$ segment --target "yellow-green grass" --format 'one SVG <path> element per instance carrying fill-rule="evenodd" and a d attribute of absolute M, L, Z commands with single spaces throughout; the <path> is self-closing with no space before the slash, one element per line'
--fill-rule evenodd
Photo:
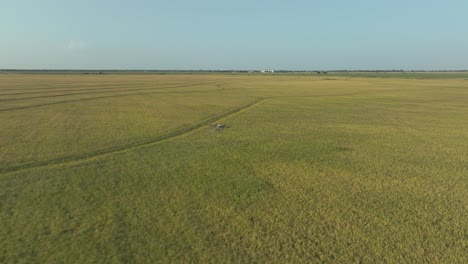
<path fill-rule="evenodd" d="M 55 97 L 0 101 L 1 109 L 40 104 L 45 105 L 0 112 L 0 172 L 0 258 L 0 262 L 46 263 L 65 262 L 93 263 L 248 262 L 417 263 L 468 263 L 468 81 L 461 79 L 397 79 L 289 76 L 180 75 L 112 75 L 98 76 L 76 75 L 0 75 L 0 93 L 13 92 L 8 87 L 31 93 L 50 90 Z M 69 90 L 102 91 L 123 84 L 131 89 L 141 86 L 155 89 L 133 92 L 110 89 L 104 93 L 69 95 Z M 210 123 L 224 123 L 229 127 L 221 132 L 211 128 Z M 186 86 L 170 89 L 162 86 Z"/>

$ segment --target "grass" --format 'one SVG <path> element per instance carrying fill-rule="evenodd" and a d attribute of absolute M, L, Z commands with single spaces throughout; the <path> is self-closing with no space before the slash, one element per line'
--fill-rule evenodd
<path fill-rule="evenodd" d="M 104 263 L 205 262 L 273 262 L 468 263 L 468 82 L 463 79 L 400 79 L 305 76 L 163 75 L 0 75 L 0 108 L 5 110 L 0 112 L 0 221 L 0 262 L 9 263 L 55 262 Z M 218 122 L 229 125 L 223 132 L 216 131 L 209 124 Z"/>

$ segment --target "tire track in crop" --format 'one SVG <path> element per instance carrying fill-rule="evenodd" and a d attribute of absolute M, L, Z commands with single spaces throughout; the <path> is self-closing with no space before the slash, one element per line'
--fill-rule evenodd
<path fill-rule="evenodd" d="M 147 83 L 149 84 L 132 84 L 120 85 L 98 86 L 84 86 L 87 88 L 79 88 L 83 86 L 76 86 L 78 87 L 71 86 L 66 89 L 57 90 L 53 89 L 44 90 L 43 88 L 32 88 L 26 90 L 30 90 L 29 91 L 18 93 L 19 92 L 13 93 L 1 93 L 0 96 L 24 95 L 41 94 L 53 93 L 60 92 L 81 91 L 91 90 L 100 90 L 113 89 L 120 88 L 141 87 L 153 85 L 155 84 L 153 84 Z M 0 91 L 7 91 L 5 90 L 4 90 L 0 89 Z M 59 87 L 62 88 L 66 88 L 64 87 Z M 37 90 L 41 90 L 42 91 L 37 91 Z"/>
<path fill-rule="evenodd" d="M 37 91 L 47 92 L 48 91 L 58 91 L 58 89 L 65 89 L 85 87 L 92 87 L 96 88 L 101 87 L 105 88 L 112 87 L 118 84 L 120 86 L 142 86 L 151 84 L 153 83 L 112 83 L 101 84 L 95 83 L 73 83 L 57 85 L 58 86 L 53 87 L 52 83 L 48 85 L 50 86 L 42 87 L 33 86 L 33 85 L 22 88 L 10 88 L 0 87 L 0 91 L 3 92 L 7 91 L 8 92 L 16 92 L 21 91 L 25 93 L 27 93 L 32 90 Z M 8 93 L 4 93 L 1 95 L 9 95 Z"/>
<path fill-rule="evenodd" d="M 49 88 L 51 89 L 45 88 L 31 88 L 25 89 L 27 92 L 6 93 L 0 93 L 0 96 L 25 95 L 42 94 L 64 92 L 83 91 L 106 90 L 110 90 L 118 88 L 135 88 L 156 86 L 157 87 L 167 87 L 169 88 L 174 86 L 194 84 L 193 82 L 182 82 L 177 83 L 169 84 L 151 83 L 139 83 L 131 84 L 133 83 L 125 84 L 120 84 L 116 83 L 107 85 L 92 85 L 88 86 L 84 85 L 76 84 L 72 84 L 67 87 Z M 10 89 L 1 89 L 0 87 L 0 91 L 3 92 Z M 199 82 L 199 84 L 206 83 L 204 82 Z M 214 82 L 206 82 L 209 83 L 216 83 Z M 65 88 L 67 89 L 60 89 Z"/>
<path fill-rule="evenodd" d="M 6 99 L 0 99 L 0 101 L 4 101 L 3 102 L 24 100 L 35 99 L 49 98 L 53 98 L 67 96 L 79 95 L 98 94 L 102 93 L 119 92 L 128 92 L 132 91 L 151 90 L 166 89 L 173 88 L 177 88 L 190 87 L 194 86 L 203 85 L 213 84 L 216 82 L 211 82 L 207 83 L 200 83 L 188 85 L 183 85 L 171 86 L 163 87 L 143 88 L 139 88 L 123 90 L 103 91 L 88 92 L 80 93 L 70 93 L 54 95 L 35 96 L 33 97 L 14 98 Z"/>
<path fill-rule="evenodd" d="M 82 82 L 75 80 L 71 80 L 66 83 L 62 83 L 58 84 L 47 82 L 45 82 L 49 80 L 44 80 L 33 83 L 26 84 L 16 83 L 11 83 L 3 84 L 4 86 L 0 91 L 27 91 L 32 89 L 35 90 L 46 90 L 63 89 L 85 87 L 111 87 L 117 85 L 140 85 L 155 84 L 157 80 L 151 81 L 144 82 L 142 81 L 138 82 L 137 80 L 128 82 L 120 82 L 116 80 L 112 82 L 99 83 L 91 82 Z"/>
<path fill-rule="evenodd" d="M 108 98 L 112 98 L 130 96 L 136 95 L 155 94 L 162 94 L 191 93 L 196 93 L 211 92 L 224 90 L 224 88 L 218 88 L 221 86 L 217 85 L 218 89 L 211 90 L 193 91 L 189 91 L 167 92 L 145 92 L 125 94 L 102 96 L 87 98 L 82 98 L 71 100 L 62 101 L 46 103 L 24 106 L 10 108 L 0 109 L 0 112 L 3 112 L 12 111 L 40 107 L 68 103 L 86 101 L 95 100 Z M 174 88 L 184 88 L 188 87 L 197 86 L 198 85 L 185 85 L 187 86 L 171 87 Z"/>
<path fill-rule="evenodd" d="M 131 96 L 135 95 L 156 94 L 161 94 L 184 93 L 193 93 L 212 92 L 224 90 L 223 88 L 213 90 L 197 91 L 169 92 L 158 92 L 138 93 L 104 96 L 88 98 L 83 98 L 71 100 L 55 102 L 24 106 L 10 108 L 0 109 L 0 112 L 12 111 L 40 107 L 61 104 L 76 102 L 93 100 L 109 98 Z M 269 98 L 309 98 L 330 97 L 351 96 L 370 93 L 387 92 L 401 91 L 424 90 L 433 90 L 433 87 L 428 89 L 406 89 L 384 90 L 380 90 L 376 91 L 372 90 L 368 91 L 362 91 L 349 93 L 333 94 L 323 94 L 307 96 L 274 96 Z M 179 86 L 178 88 L 195 86 L 196 85 Z M 216 86 L 220 87 L 219 85 Z"/>
<path fill-rule="evenodd" d="M 0 91 L 27 91 L 32 89 L 37 90 L 50 90 L 68 88 L 77 88 L 85 86 L 90 87 L 111 87 L 116 85 L 116 84 L 129 86 L 132 85 L 139 85 L 139 86 L 143 85 L 154 84 L 154 81 L 149 80 L 145 82 L 115 82 L 117 81 L 109 82 L 77 82 L 69 81 L 68 83 L 50 84 L 46 84 L 43 79 L 38 85 L 48 85 L 46 86 L 41 86 L 37 87 L 38 83 L 19 84 L 15 84 L 13 86 L 6 84 L 7 86 L 0 89 Z"/>
<path fill-rule="evenodd" d="M 12 173 L 30 169 L 32 169 L 54 165 L 61 165 L 72 162 L 78 162 L 102 156 L 123 152 L 140 147 L 146 146 L 183 135 L 219 120 L 233 115 L 256 105 L 269 98 L 258 98 L 246 104 L 229 110 L 223 113 L 215 115 L 192 125 L 180 128 L 170 132 L 154 137 L 138 141 L 132 143 L 115 146 L 110 147 L 84 153 L 67 156 L 48 160 L 26 163 L 0 168 L 0 174 Z"/>

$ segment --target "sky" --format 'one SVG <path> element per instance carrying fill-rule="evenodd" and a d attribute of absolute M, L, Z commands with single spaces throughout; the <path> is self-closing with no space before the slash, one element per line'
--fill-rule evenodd
<path fill-rule="evenodd" d="M 291 0 L 287 1 L 245 0 L 226 1 L 220 0 L 66 0 L 0 0 L 0 69 L 60 69 L 217 70 L 281 69 L 286 70 L 386 70 L 394 69 L 415 70 L 443 70 L 468 69 L 468 0 L 353 0 Z"/>

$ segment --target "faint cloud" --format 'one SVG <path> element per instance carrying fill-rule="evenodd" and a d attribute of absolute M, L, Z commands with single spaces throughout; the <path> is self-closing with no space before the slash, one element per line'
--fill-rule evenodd
<path fill-rule="evenodd" d="M 67 50 L 71 52 L 74 52 L 81 51 L 85 50 L 87 46 L 86 43 L 80 40 L 70 40 L 67 45 Z"/>

